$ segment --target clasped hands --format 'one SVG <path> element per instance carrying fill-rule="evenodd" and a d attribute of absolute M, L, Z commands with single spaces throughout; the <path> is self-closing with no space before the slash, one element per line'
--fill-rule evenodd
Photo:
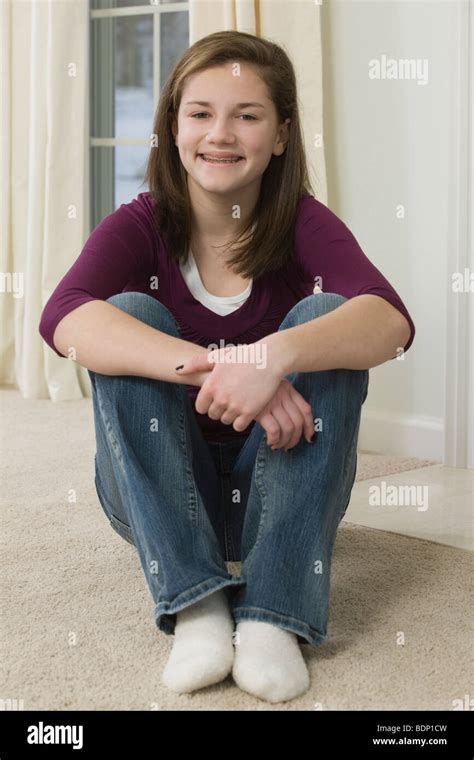
<path fill-rule="evenodd" d="M 206 354 L 198 354 L 185 361 L 182 369 L 175 371 L 180 375 L 202 373 L 203 381 L 195 403 L 196 411 L 201 414 L 207 413 L 211 419 L 219 420 L 225 424 L 232 424 L 235 431 L 244 431 L 254 419 L 259 422 L 267 434 L 267 443 L 274 449 L 283 448 L 287 451 L 295 446 L 303 434 L 309 443 L 314 433 L 314 427 L 311 406 L 286 378 L 282 371 L 271 361 L 261 368 L 254 362 L 243 362 L 238 360 L 237 346 L 227 346 L 219 349 L 214 349 Z"/>

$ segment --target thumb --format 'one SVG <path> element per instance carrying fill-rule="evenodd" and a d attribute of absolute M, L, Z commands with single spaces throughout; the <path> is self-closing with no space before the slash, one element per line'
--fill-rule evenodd
<path fill-rule="evenodd" d="M 209 371 L 213 368 L 214 364 L 208 361 L 207 355 L 202 354 L 191 357 L 182 364 L 175 368 L 175 370 L 178 374 L 183 375 L 203 371 Z"/>

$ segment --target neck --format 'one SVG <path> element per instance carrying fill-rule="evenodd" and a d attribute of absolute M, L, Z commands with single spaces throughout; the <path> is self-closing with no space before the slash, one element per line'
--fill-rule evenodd
<path fill-rule="evenodd" d="M 212 245 L 227 243 L 243 232 L 251 217 L 258 199 L 260 184 L 256 185 L 252 184 L 240 191 L 232 191 L 226 194 L 207 192 L 188 175 L 188 188 L 192 211 L 192 236 L 198 243 Z M 238 218 L 234 218 L 233 214 L 236 208 L 240 211 Z"/>

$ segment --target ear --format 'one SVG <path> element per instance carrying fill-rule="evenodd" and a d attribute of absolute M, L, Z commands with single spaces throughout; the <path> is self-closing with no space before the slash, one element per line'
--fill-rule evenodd
<path fill-rule="evenodd" d="M 175 114 L 171 113 L 169 115 L 168 113 L 170 125 L 170 127 L 174 138 L 176 143 L 176 137 L 178 133 L 177 120 Z"/>
<path fill-rule="evenodd" d="M 289 129 L 288 125 L 292 119 L 286 118 L 284 123 L 279 127 L 279 131 L 278 136 L 273 153 L 276 155 L 281 155 L 284 153 L 287 144 L 289 140 Z"/>

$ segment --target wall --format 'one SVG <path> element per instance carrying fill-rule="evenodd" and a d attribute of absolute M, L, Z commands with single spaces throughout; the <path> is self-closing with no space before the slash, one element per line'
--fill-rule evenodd
<path fill-rule="evenodd" d="M 363 409 L 359 446 L 365 449 L 433 458 L 442 461 L 445 393 L 446 298 L 451 279 L 448 273 L 450 166 L 450 150 L 453 113 L 450 97 L 453 87 L 452 59 L 456 43 L 455 2 L 367 2 L 332 0 L 321 7 L 322 21 L 324 82 L 324 132 L 328 179 L 328 206 L 347 223 L 367 255 L 395 287 L 410 312 L 417 328 L 415 340 L 403 361 L 394 360 L 371 370 L 369 395 Z M 383 58 L 418 60 L 417 78 L 403 79 L 400 66 L 398 79 L 369 79 L 369 61 L 376 59 L 381 62 Z M 405 218 L 396 218 L 399 204 L 404 207 Z M 427 84 L 418 84 L 427 72 Z"/>

